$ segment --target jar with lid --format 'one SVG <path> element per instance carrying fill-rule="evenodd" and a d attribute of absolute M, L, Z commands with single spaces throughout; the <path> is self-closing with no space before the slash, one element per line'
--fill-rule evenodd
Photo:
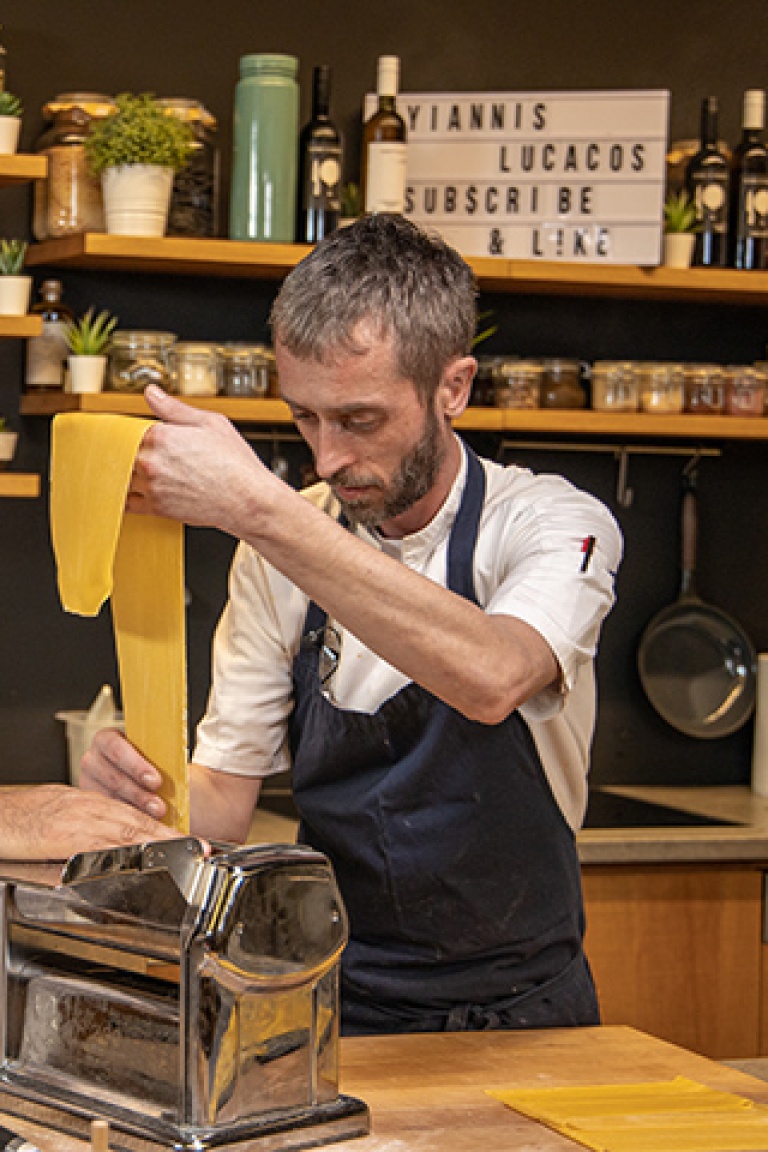
<path fill-rule="evenodd" d="M 640 362 L 635 365 L 639 386 L 640 406 L 644 412 L 660 414 L 669 414 L 682 413 L 684 406 L 684 378 L 682 363 L 650 362 Z"/>
<path fill-rule="evenodd" d="M 637 411 L 639 402 L 639 392 L 634 362 L 630 361 L 595 361 L 591 373 L 591 400 L 593 409 L 604 411 Z"/>
<path fill-rule="evenodd" d="M 689 363 L 684 365 L 685 393 L 685 412 L 693 414 L 722 414 L 725 410 L 725 382 L 722 366 L 708 363 Z"/>
<path fill-rule="evenodd" d="M 263 345 L 231 342 L 220 346 L 217 351 L 218 357 L 218 392 L 228 396 L 239 397 L 263 397 L 267 395 L 269 384 L 269 350 Z"/>
<path fill-rule="evenodd" d="M 117 330 L 113 334 L 109 356 L 109 367 L 107 379 L 107 391 L 141 393 L 148 384 L 156 384 L 168 391 L 173 391 L 169 353 L 176 340 L 175 333 L 151 330 Z"/>
<path fill-rule="evenodd" d="M 217 345 L 206 342 L 179 342 L 170 350 L 170 361 L 173 390 L 182 395 L 195 396 L 215 396 L 218 392 L 218 372 Z"/>
<path fill-rule="evenodd" d="M 759 369 L 744 365 L 729 365 L 724 368 L 726 403 L 726 414 L 744 417 L 761 417 L 764 411 L 766 388 L 766 375 Z"/>
<path fill-rule="evenodd" d="M 197 99 L 179 98 L 162 98 L 157 102 L 170 114 L 191 126 L 193 133 L 193 147 L 186 165 L 175 173 L 166 232 L 167 236 L 213 237 L 219 234 L 220 153 L 216 139 L 218 121 Z"/>
<path fill-rule="evenodd" d="M 499 364 L 503 361 L 503 357 L 485 355 L 477 357 L 478 368 L 473 383 L 469 403 L 473 406 L 484 406 L 493 407 L 495 403 L 494 393 L 495 373 Z"/>
<path fill-rule="evenodd" d="M 578 409 L 584 407 L 586 402 L 586 395 L 581 385 L 581 366 L 579 361 L 574 359 L 548 358 L 542 361 L 543 372 L 541 385 L 540 406 L 547 409 Z"/>
<path fill-rule="evenodd" d="M 34 183 L 33 235 L 40 241 L 65 235 L 104 231 L 105 225 L 100 179 L 90 172 L 86 162 L 85 143 L 91 123 L 114 113 L 116 106 L 111 97 L 97 93 L 63 93 L 42 108 L 43 116 L 51 123 L 35 142 L 35 151 L 48 159 L 47 177 Z"/>
<path fill-rule="evenodd" d="M 494 371 L 494 397 L 496 406 L 500 408 L 531 409 L 538 408 L 543 369 L 540 361 L 509 358 L 501 358 Z"/>

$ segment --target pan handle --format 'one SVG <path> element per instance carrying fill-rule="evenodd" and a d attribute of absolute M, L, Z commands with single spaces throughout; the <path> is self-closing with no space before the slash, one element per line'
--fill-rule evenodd
<path fill-rule="evenodd" d="M 681 596 L 692 596 L 696 594 L 695 582 L 697 549 L 697 493 L 695 472 L 684 472 L 682 479 L 681 514 Z"/>

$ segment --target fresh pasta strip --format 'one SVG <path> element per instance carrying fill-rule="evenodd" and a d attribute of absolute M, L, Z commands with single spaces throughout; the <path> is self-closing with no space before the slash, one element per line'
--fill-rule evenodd
<path fill-rule="evenodd" d="M 116 415 L 65 413 L 54 418 L 52 431 L 50 520 L 60 599 L 66 611 L 94 617 L 110 596 L 127 739 L 159 770 L 164 780 L 159 792 L 167 805 L 166 823 L 183 832 L 189 831 L 189 792 L 186 737 L 186 650 L 184 605 L 183 526 L 175 521 L 127 513 L 124 509 L 135 456 L 151 421 Z"/>

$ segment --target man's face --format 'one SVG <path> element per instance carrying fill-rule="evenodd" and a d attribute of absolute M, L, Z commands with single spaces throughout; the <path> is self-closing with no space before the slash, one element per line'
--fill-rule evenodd
<path fill-rule="evenodd" d="M 368 527 L 381 527 L 385 534 L 397 536 L 416 531 L 430 520 L 446 493 L 435 494 L 451 436 L 446 423 L 442 424 L 431 407 L 425 409 L 411 381 L 399 376 L 389 342 L 361 332 L 356 342 L 361 351 L 343 351 L 329 364 L 297 359 L 277 342 L 276 351 L 282 397 L 289 405 L 298 428 L 311 448 L 319 477 L 328 482 L 349 518 Z"/>

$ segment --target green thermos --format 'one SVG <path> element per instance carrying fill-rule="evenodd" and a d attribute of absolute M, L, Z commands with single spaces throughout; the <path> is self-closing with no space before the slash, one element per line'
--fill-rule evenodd
<path fill-rule="evenodd" d="M 235 90 L 233 134 L 233 164 L 230 209 L 230 238 L 238 240 L 294 242 L 296 214 L 298 118 L 299 114 L 298 59 L 294 56 L 278 54 L 250 54 L 240 58 L 240 77 Z"/>

